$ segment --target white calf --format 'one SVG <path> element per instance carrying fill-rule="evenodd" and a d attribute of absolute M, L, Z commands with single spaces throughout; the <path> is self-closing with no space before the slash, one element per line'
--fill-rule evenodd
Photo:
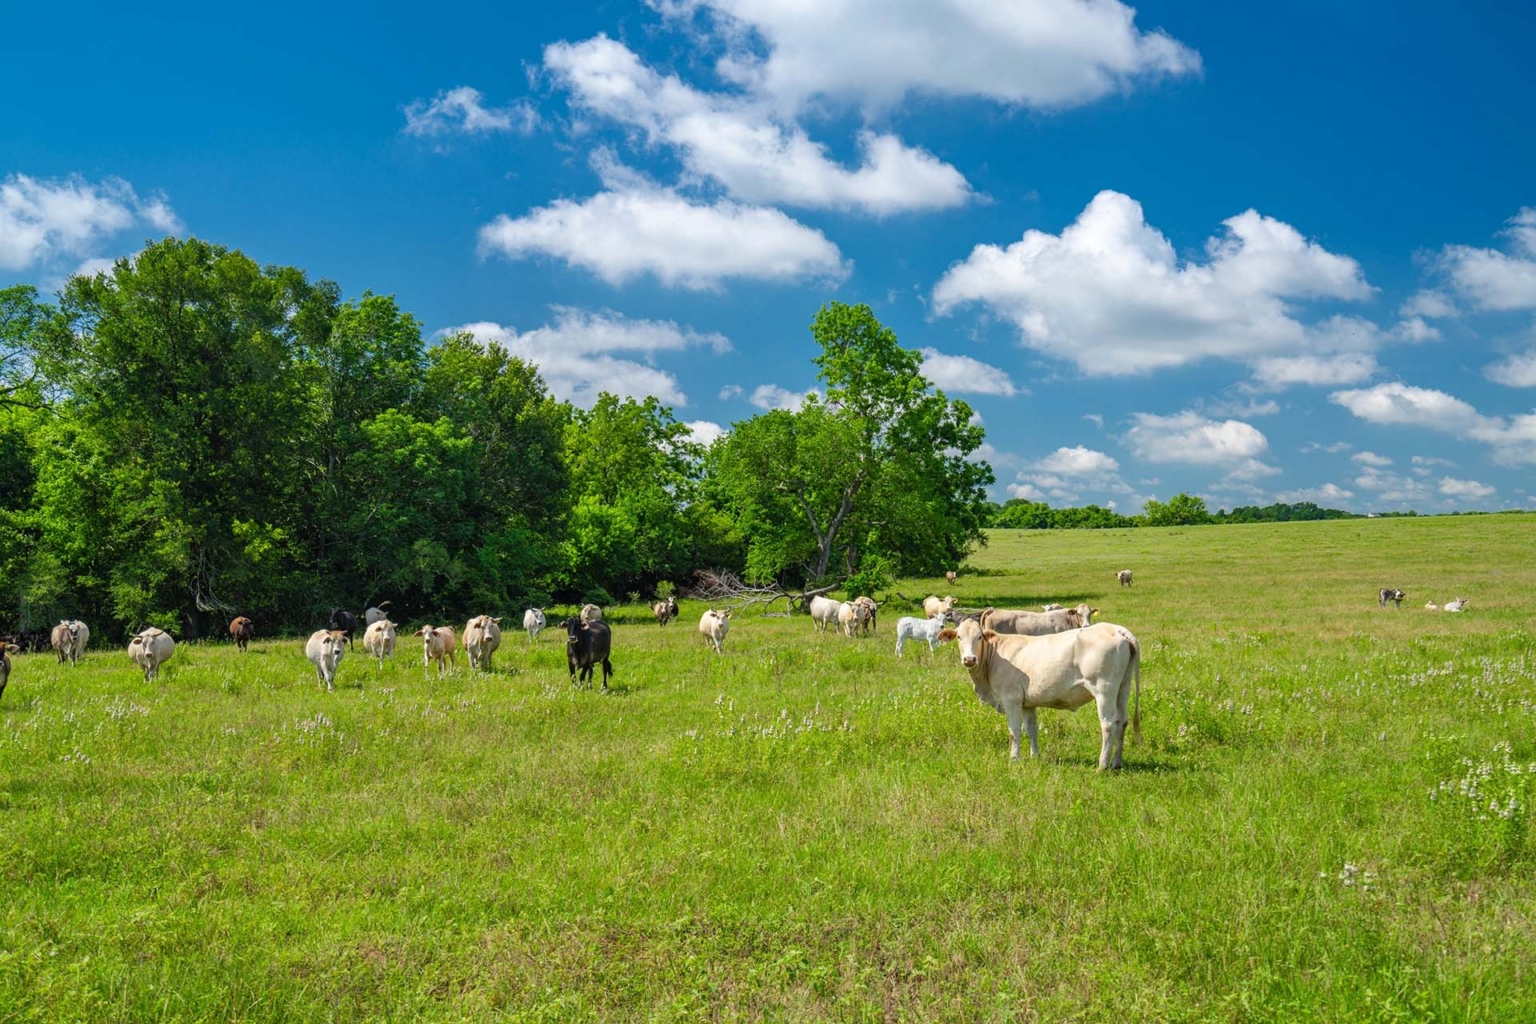
<path fill-rule="evenodd" d="M 910 617 L 899 618 L 896 625 L 896 641 L 895 652 L 898 657 L 902 656 L 905 640 L 926 641 L 932 653 L 939 635 L 945 627 L 947 619 L 943 614 L 929 619 Z"/>

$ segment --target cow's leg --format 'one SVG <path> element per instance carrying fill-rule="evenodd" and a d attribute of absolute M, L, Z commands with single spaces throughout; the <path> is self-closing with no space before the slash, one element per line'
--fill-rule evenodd
<path fill-rule="evenodd" d="M 608 681 L 612 671 L 610 660 L 606 658 L 602 661 L 603 671 L 603 676 L 602 689 L 606 692 L 608 689 Z"/>
<path fill-rule="evenodd" d="M 1117 735 L 1123 740 L 1123 721 L 1116 703 L 1116 694 L 1108 688 L 1102 686 L 1093 691 L 1101 727 L 1101 753 L 1098 766 L 1101 771 L 1114 767 L 1114 757 Z"/>
<path fill-rule="evenodd" d="M 1036 708 L 1025 708 L 1022 715 L 1023 724 L 1029 743 L 1031 757 L 1036 759 L 1039 755 L 1038 736 L 1038 725 Z"/>
<path fill-rule="evenodd" d="M 1009 703 L 1005 709 L 1010 735 L 1010 760 L 1017 760 L 1020 754 L 1021 734 L 1024 712 L 1021 706 L 1015 703 Z"/>

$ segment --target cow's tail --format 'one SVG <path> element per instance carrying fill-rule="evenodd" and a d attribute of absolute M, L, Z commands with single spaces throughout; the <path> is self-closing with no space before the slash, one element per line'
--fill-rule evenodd
<path fill-rule="evenodd" d="M 1131 642 L 1132 650 L 1132 662 L 1131 666 L 1134 680 L 1134 707 L 1132 721 L 1133 736 L 1136 743 L 1140 744 L 1142 739 L 1139 709 L 1140 685 L 1140 671 L 1141 657 L 1138 643 L 1133 638 Z"/>

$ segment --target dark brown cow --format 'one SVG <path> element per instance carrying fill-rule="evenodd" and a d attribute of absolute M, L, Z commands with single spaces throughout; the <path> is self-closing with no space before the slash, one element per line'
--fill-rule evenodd
<path fill-rule="evenodd" d="M 595 666 L 600 663 L 603 669 L 602 689 L 606 691 L 612 670 L 610 661 L 611 631 L 607 624 L 600 620 L 585 622 L 578 616 L 573 616 L 562 622 L 568 637 L 568 667 L 572 683 L 576 685 L 583 683 L 590 689 Z"/>
<path fill-rule="evenodd" d="M 13 643 L 0 643 L 0 697 L 3 697 L 12 665 L 10 654 L 14 653 L 21 654 L 21 648 Z"/>
<path fill-rule="evenodd" d="M 251 619 L 243 615 L 232 620 L 229 627 L 230 634 L 241 651 L 247 651 L 249 641 L 254 637 L 254 625 Z"/>

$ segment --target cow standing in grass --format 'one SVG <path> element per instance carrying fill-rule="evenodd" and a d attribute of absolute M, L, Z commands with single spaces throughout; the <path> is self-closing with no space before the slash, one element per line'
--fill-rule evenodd
<path fill-rule="evenodd" d="M 653 613 L 659 625 L 664 626 L 678 615 L 679 611 L 675 596 L 670 595 L 663 601 L 656 602 L 653 606 Z"/>
<path fill-rule="evenodd" d="M 456 655 L 457 640 L 453 630 L 448 626 L 434 627 L 426 625 L 412 634 L 422 638 L 424 654 L 424 672 L 428 672 L 433 662 L 437 664 L 440 679 L 445 672 L 444 663 L 447 660 L 449 667 L 456 667 Z"/>
<path fill-rule="evenodd" d="M 308 638 L 305 650 L 306 656 L 314 665 L 319 681 L 324 684 L 327 691 L 333 690 L 336 673 L 347 646 L 346 634 L 339 630 L 317 630 Z"/>
<path fill-rule="evenodd" d="M 978 698 L 1007 717 L 1011 740 L 1010 759 L 1019 758 L 1022 731 L 1028 737 L 1031 757 L 1038 757 L 1036 708 L 1071 710 L 1095 701 L 1101 725 L 1100 769 L 1121 768 L 1128 706 L 1134 683 L 1136 710 L 1130 721 L 1139 740 L 1139 644 L 1132 633 L 1119 625 L 1104 623 L 1048 636 L 1005 636 L 984 628 L 976 618 L 967 617 L 955 628 L 941 631 L 938 640 L 958 640 L 961 662 L 970 675 Z"/>
<path fill-rule="evenodd" d="M 377 620 L 366 627 L 363 641 L 364 651 L 375 657 L 379 668 L 383 667 L 384 659 L 393 657 L 397 636 L 396 626 L 388 618 Z"/>
<path fill-rule="evenodd" d="M 53 629 L 50 637 L 59 665 L 67 661 L 74 666 L 82 656 L 89 638 L 89 628 L 79 620 L 62 620 Z"/>
<path fill-rule="evenodd" d="M 492 666 L 492 657 L 501 644 L 500 618 L 482 615 L 468 621 L 464 635 L 464 642 L 472 667 L 485 671 L 490 671 Z"/>
<path fill-rule="evenodd" d="M 611 631 L 607 624 L 601 621 L 584 621 L 578 616 L 573 616 L 561 623 L 567 634 L 568 667 L 572 685 L 583 685 L 590 690 L 595 666 L 601 664 L 603 671 L 602 688 L 605 692 L 608 688 L 608 680 L 613 671 L 610 660 L 611 646 Z"/>
<path fill-rule="evenodd" d="M 1379 607 L 1384 609 L 1389 602 L 1393 603 L 1394 607 L 1400 610 L 1401 603 L 1406 596 L 1405 592 L 1397 588 L 1380 588 L 1379 593 Z"/>
<path fill-rule="evenodd" d="M 530 642 L 536 642 L 539 634 L 546 625 L 546 618 L 543 610 L 538 608 L 530 608 L 525 611 L 523 622 L 523 627 L 527 633 Z"/>
<path fill-rule="evenodd" d="M 254 623 L 249 617 L 240 616 L 231 621 L 229 629 L 232 638 L 240 651 L 244 652 L 248 651 L 248 645 L 254 634 Z"/>
<path fill-rule="evenodd" d="M 173 656 L 175 646 L 173 638 L 162 630 L 155 627 L 149 627 L 132 638 L 128 646 L 128 653 L 132 661 L 143 670 L 145 681 L 149 682 L 158 676 L 159 668 Z"/>
<path fill-rule="evenodd" d="M 699 631 L 712 646 L 717 654 L 723 653 L 722 645 L 729 629 L 730 610 L 717 610 L 712 609 L 704 611 L 699 624 Z"/>
<path fill-rule="evenodd" d="M 0 698 L 3 696 L 12 667 L 11 654 L 21 654 L 21 647 L 13 643 L 0 643 Z"/>

